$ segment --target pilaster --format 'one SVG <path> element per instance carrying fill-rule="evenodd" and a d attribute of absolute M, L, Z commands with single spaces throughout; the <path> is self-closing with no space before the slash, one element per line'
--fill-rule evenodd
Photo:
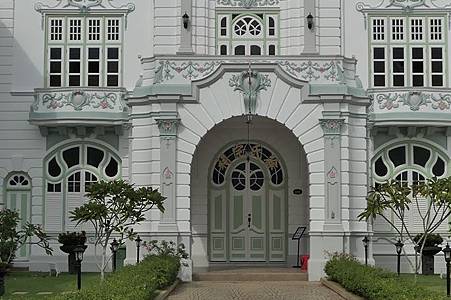
<path fill-rule="evenodd" d="M 177 52 L 178 55 L 186 55 L 193 54 L 192 43 L 192 22 L 193 18 L 192 13 L 192 0 L 180 0 L 180 5 L 181 9 L 179 17 L 182 20 L 181 23 L 180 46 Z M 187 27 L 188 28 L 184 28 L 183 21 L 183 17 L 186 13 L 189 17 L 189 21 Z"/>
<path fill-rule="evenodd" d="M 166 199 L 164 202 L 165 211 L 161 215 L 159 227 L 159 232 L 177 232 L 178 230 L 176 222 L 176 159 L 177 137 L 177 131 L 180 120 L 178 118 L 176 112 L 172 115 L 167 115 L 155 119 L 156 120 L 160 133 L 160 173 L 161 181 L 160 189 L 161 193 Z"/>
<path fill-rule="evenodd" d="M 343 232 L 341 212 L 342 207 L 341 194 L 341 129 L 345 119 L 335 118 L 330 118 L 326 119 L 320 119 L 320 124 L 324 132 L 325 156 L 325 231 Z"/>

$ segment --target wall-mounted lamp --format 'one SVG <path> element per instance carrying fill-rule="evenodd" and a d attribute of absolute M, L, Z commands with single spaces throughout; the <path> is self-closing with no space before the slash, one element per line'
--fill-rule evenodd
<path fill-rule="evenodd" d="M 185 29 L 187 29 L 189 24 L 189 16 L 185 11 L 185 13 L 182 17 L 183 21 L 183 25 Z"/>
<path fill-rule="evenodd" d="M 307 17 L 307 25 L 309 30 L 312 30 L 314 26 L 313 18 L 314 20 L 314 18 L 312 14 L 310 13 Z"/>

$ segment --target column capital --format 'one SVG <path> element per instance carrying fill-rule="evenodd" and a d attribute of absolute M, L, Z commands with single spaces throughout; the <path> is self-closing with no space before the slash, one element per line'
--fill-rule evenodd
<path fill-rule="evenodd" d="M 180 119 L 176 118 L 158 118 L 160 119 L 156 119 L 157 124 L 160 131 L 160 137 L 171 137 L 175 138 L 177 135 L 177 130 L 180 123 Z"/>
<path fill-rule="evenodd" d="M 320 119 L 319 122 L 323 130 L 325 135 L 338 135 L 341 133 L 341 129 L 344 123 L 344 119 L 339 119 L 335 118 L 333 119 Z"/>

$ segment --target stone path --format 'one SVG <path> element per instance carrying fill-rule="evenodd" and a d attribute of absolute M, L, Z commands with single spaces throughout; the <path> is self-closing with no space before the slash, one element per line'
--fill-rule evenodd
<path fill-rule="evenodd" d="M 251 281 L 243 282 L 223 282 L 201 281 L 194 281 L 190 283 L 183 283 L 178 286 L 176 290 L 172 292 L 168 299 L 173 300 L 236 300 L 240 299 L 249 300 L 274 300 L 278 299 L 285 300 L 344 300 L 339 295 L 317 282 L 296 281 L 272 282 L 274 281 L 255 282 Z"/>

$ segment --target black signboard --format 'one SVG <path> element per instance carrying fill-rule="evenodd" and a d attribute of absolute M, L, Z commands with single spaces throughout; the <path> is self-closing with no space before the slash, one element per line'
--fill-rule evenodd
<path fill-rule="evenodd" d="M 304 233 L 306 229 L 306 227 L 304 226 L 299 226 L 294 234 L 293 233 L 292 240 L 297 240 L 298 242 L 297 260 L 297 262 L 296 266 L 292 266 L 295 268 L 301 268 L 300 263 L 300 242 L 301 238 Z"/>

